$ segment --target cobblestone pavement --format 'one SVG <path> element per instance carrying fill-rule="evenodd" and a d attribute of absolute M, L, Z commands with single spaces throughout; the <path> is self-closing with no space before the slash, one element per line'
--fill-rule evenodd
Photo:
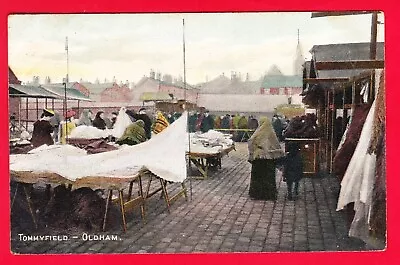
<path fill-rule="evenodd" d="M 85 235 L 83 231 L 51 231 L 45 228 L 33 229 L 23 232 L 12 229 L 11 238 L 11 248 L 14 253 L 151 253 L 244 252 L 307 251 L 330 251 L 365 250 L 364 244 L 356 239 L 348 238 L 346 220 L 344 213 L 335 211 L 339 187 L 337 179 L 330 177 L 307 178 L 301 179 L 299 199 L 290 202 L 286 197 L 286 185 L 277 173 L 278 193 L 277 201 L 259 201 L 250 199 L 248 195 L 251 165 L 247 161 L 247 143 L 238 143 L 235 151 L 222 159 L 222 168 L 212 173 L 208 179 L 187 181 L 186 184 L 189 191 L 189 199 L 180 198 L 173 203 L 168 214 L 165 203 L 158 194 L 148 200 L 146 206 L 147 211 L 146 224 L 141 221 L 140 212 L 136 209 L 127 214 L 128 228 L 127 232 L 123 233 L 120 226 L 111 226 L 106 233 L 91 232 Z M 68 241 L 24 241 L 26 235 L 68 235 Z M 171 194 L 177 191 L 179 185 L 171 184 L 168 189 Z M 103 240 L 92 240 L 99 235 L 103 235 Z M 120 219 L 114 219 L 113 223 L 120 224 Z"/>

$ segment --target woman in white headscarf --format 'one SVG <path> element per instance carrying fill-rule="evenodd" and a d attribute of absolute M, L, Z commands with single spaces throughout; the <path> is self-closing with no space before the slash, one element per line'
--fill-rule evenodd
<path fill-rule="evenodd" d="M 252 164 L 249 194 L 251 198 L 259 200 L 276 200 L 277 194 L 275 170 L 277 159 L 284 156 L 284 152 L 281 147 L 269 119 L 266 119 L 258 129 L 254 133 L 248 141 L 249 158 L 248 161 Z"/>
<path fill-rule="evenodd" d="M 84 109 L 79 119 L 78 126 L 82 125 L 91 126 L 92 126 L 92 118 L 91 120 L 92 112 L 90 110 L 86 109 Z"/>

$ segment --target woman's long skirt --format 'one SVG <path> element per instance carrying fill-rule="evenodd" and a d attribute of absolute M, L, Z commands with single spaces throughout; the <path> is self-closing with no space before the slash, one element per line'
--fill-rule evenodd
<path fill-rule="evenodd" d="M 277 196 L 277 191 L 275 173 L 275 161 L 268 159 L 259 159 L 252 161 L 251 177 L 249 193 L 250 197 L 257 200 L 276 200 Z"/>

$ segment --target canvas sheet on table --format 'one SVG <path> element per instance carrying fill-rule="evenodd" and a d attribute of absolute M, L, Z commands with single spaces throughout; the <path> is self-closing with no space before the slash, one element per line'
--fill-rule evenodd
<path fill-rule="evenodd" d="M 213 130 L 209 130 L 208 132 L 202 134 L 194 133 L 190 133 L 190 153 L 205 154 L 217 154 L 222 152 L 232 147 L 233 145 L 232 135 L 226 134 Z"/>
<path fill-rule="evenodd" d="M 131 146 L 123 145 L 118 150 L 95 154 L 87 155 L 84 150 L 68 145 L 64 145 L 42 146 L 33 150 L 30 154 L 10 155 L 10 170 L 17 171 L 30 171 L 35 173 L 48 172 L 55 173 L 69 180 L 74 181 L 80 178 L 87 177 L 130 177 L 136 174 L 141 170 L 148 170 L 152 173 L 168 181 L 177 182 L 183 182 L 186 178 L 186 161 L 185 157 L 188 144 L 187 123 L 187 115 L 184 114 L 161 133 L 153 137 L 148 141 L 138 145 Z"/>

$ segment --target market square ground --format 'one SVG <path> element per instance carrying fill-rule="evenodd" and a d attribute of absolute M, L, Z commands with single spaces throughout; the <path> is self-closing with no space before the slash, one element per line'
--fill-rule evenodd
<path fill-rule="evenodd" d="M 347 236 L 348 230 L 345 213 L 335 211 L 340 187 L 339 181 L 335 177 L 327 176 L 301 179 L 299 199 L 290 202 L 286 197 L 286 183 L 281 181 L 281 177 L 277 174 L 278 192 L 277 201 L 258 201 L 250 199 L 248 195 L 251 165 L 247 161 L 247 143 L 236 143 L 236 150 L 222 159 L 222 168 L 212 173 L 208 179 L 200 180 L 192 179 L 192 196 L 190 196 L 190 181 L 185 182 L 189 192 L 189 199 L 180 198 L 173 203 L 168 214 L 164 200 L 157 195 L 150 198 L 146 203 L 147 215 L 145 224 L 141 221 L 139 209 L 127 214 L 128 228 L 126 233 L 122 233 L 116 205 L 111 217 L 112 222 L 105 233 L 91 231 L 86 234 L 82 230 L 74 229 L 63 231 L 42 227 L 35 231 L 28 213 L 21 213 L 20 224 L 11 228 L 11 252 L 16 253 L 46 253 L 50 254 L 63 253 L 150 253 L 249 252 L 302 251 L 355 251 L 371 249 L 361 241 Z M 68 240 L 63 241 L 45 240 L 32 241 L 25 238 L 30 235 L 46 235 L 67 236 Z M 172 194 L 180 185 L 172 184 L 169 188 Z M 92 240 L 101 235 L 103 240 Z"/>

